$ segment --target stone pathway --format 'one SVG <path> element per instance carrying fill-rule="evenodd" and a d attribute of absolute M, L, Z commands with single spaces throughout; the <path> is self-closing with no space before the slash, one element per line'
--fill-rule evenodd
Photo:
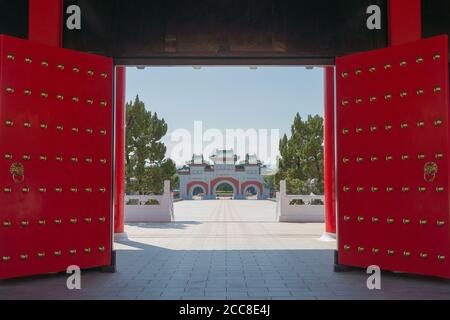
<path fill-rule="evenodd" d="M 386 273 L 382 277 L 382 290 L 371 291 L 366 288 L 367 275 L 361 269 L 343 273 L 333 273 L 334 242 L 322 242 L 318 240 L 324 228 L 323 224 L 281 224 L 274 221 L 275 203 L 267 201 L 184 201 L 175 204 L 176 222 L 169 224 L 134 224 L 125 226 L 130 240 L 116 245 L 119 272 L 115 274 L 105 274 L 94 271 L 84 271 L 82 275 L 82 291 L 69 291 L 66 287 L 66 278 L 64 274 L 33 277 L 0 282 L 0 299 L 202 299 L 256 299 L 260 300 L 279 299 L 450 299 L 450 282 L 441 279 Z"/>

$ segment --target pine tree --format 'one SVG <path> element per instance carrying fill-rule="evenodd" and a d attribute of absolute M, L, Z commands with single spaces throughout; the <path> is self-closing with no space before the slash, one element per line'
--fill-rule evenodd
<path fill-rule="evenodd" d="M 323 118 L 319 116 L 308 116 L 308 120 L 304 121 L 297 112 L 291 130 L 291 137 L 289 138 L 285 134 L 280 141 L 279 149 L 281 157 L 279 161 L 279 169 L 275 177 L 277 186 L 280 180 L 287 180 L 288 193 L 297 194 L 310 194 L 308 193 L 322 194 L 324 190 L 323 181 Z"/>
<path fill-rule="evenodd" d="M 157 114 L 146 110 L 144 103 L 136 96 L 135 100 L 126 104 L 126 176 L 126 189 L 127 193 L 147 194 L 153 193 L 158 194 L 163 191 L 163 180 L 172 180 L 172 188 L 176 182 L 176 167 L 174 162 L 170 159 L 165 159 L 166 146 L 160 141 L 168 131 L 168 127 L 164 119 L 159 119 Z"/>

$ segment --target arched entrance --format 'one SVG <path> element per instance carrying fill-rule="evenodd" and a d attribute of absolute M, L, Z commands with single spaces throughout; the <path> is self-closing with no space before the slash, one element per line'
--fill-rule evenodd
<path fill-rule="evenodd" d="M 249 200 L 257 200 L 260 194 L 259 195 L 258 189 L 253 185 L 249 185 L 251 186 L 246 187 L 243 192 L 244 197 Z"/>
<path fill-rule="evenodd" d="M 207 194 L 206 190 L 203 186 L 199 185 L 197 185 L 192 188 L 191 187 L 191 192 L 190 196 L 192 200 L 203 200 L 204 198 Z"/>
<path fill-rule="evenodd" d="M 250 199 L 254 199 L 254 200 L 263 198 L 262 197 L 264 192 L 264 187 L 262 183 L 258 181 L 249 181 L 242 183 L 241 188 L 243 197 L 250 200 Z"/>
<path fill-rule="evenodd" d="M 205 191 L 203 187 L 199 186 L 197 186 L 193 188 L 192 192 L 192 196 L 203 196 L 205 195 Z"/>
<path fill-rule="evenodd" d="M 224 181 L 217 184 L 216 185 L 213 190 L 213 194 L 216 199 L 235 199 L 237 194 L 237 190 L 233 184 L 227 181 Z"/>
<path fill-rule="evenodd" d="M 240 193 L 239 182 L 237 179 L 230 177 L 218 177 L 218 178 L 211 180 L 211 192 L 214 197 L 216 197 L 216 191 L 218 187 L 224 183 L 225 183 L 232 187 L 233 191 L 232 198 L 235 199 Z M 229 188 L 228 186 L 228 190 L 230 190 Z"/>
<path fill-rule="evenodd" d="M 208 189 L 209 191 L 208 185 L 207 183 L 200 181 L 194 181 L 187 184 L 187 192 L 188 196 L 192 199 L 204 199 L 208 194 Z"/>

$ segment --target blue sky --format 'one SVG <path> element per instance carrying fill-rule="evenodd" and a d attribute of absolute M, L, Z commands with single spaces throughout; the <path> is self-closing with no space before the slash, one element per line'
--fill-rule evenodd
<path fill-rule="evenodd" d="M 318 114 L 323 115 L 323 71 L 320 67 L 309 70 L 299 67 L 260 67 L 255 70 L 245 67 L 202 67 L 199 71 L 189 67 L 151 67 L 144 70 L 133 68 L 127 68 L 127 101 L 132 100 L 138 94 L 145 103 L 147 108 L 165 119 L 169 127 L 169 134 L 164 140 L 168 146 L 168 156 L 173 148 L 170 133 L 177 129 L 184 128 L 193 134 L 194 126 L 194 121 L 203 121 L 203 130 L 215 128 L 225 133 L 225 129 L 280 129 L 280 134 L 289 133 L 294 116 L 298 111 L 304 118 L 309 114 Z"/>

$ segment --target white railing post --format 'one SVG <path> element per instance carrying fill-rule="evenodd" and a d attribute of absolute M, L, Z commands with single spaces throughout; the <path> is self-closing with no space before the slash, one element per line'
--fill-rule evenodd
<path fill-rule="evenodd" d="M 170 181 L 169 180 L 165 180 L 164 183 L 164 191 L 163 195 L 166 202 L 167 200 L 167 210 L 169 211 L 171 218 L 171 220 L 174 220 L 174 216 L 173 199 L 173 195 L 171 191 L 170 185 Z"/>
<path fill-rule="evenodd" d="M 287 193 L 286 180 L 281 180 L 280 183 L 280 194 L 282 195 L 286 195 Z"/>
<path fill-rule="evenodd" d="M 278 219 L 280 222 L 282 221 L 283 217 L 286 213 L 288 208 L 286 206 L 290 204 L 286 202 L 287 191 L 286 180 L 281 180 L 280 183 L 279 202 L 280 202 L 279 206 L 279 210 Z"/>
<path fill-rule="evenodd" d="M 275 220 L 278 221 L 280 214 L 280 192 L 276 192 L 276 211 Z"/>
<path fill-rule="evenodd" d="M 164 183 L 164 194 L 170 194 L 170 182 L 169 180 L 165 180 Z"/>

